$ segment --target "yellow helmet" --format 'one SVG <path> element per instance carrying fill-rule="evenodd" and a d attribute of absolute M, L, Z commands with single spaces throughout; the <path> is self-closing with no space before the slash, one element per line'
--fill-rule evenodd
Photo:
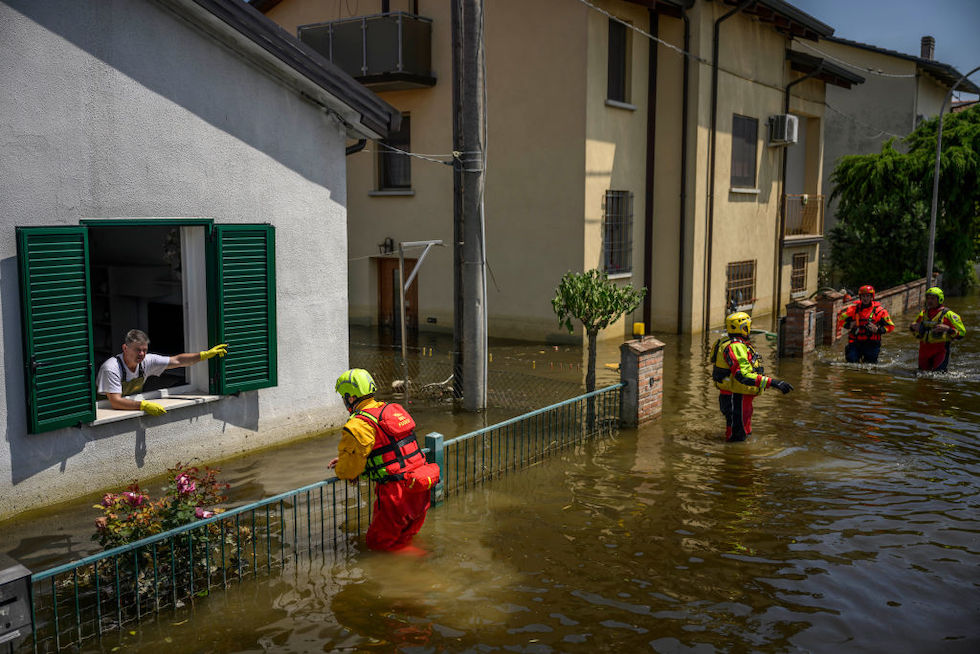
<path fill-rule="evenodd" d="M 726 317 L 725 324 L 726 330 L 728 334 L 736 335 L 749 336 L 751 328 L 751 318 L 746 312 L 738 312 L 730 314 Z"/>
<path fill-rule="evenodd" d="M 359 368 L 355 369 L 350 369 L 341 374 L 336 383 L 335 391 L 347 400 L 359 399 L 374 394 L 376 390 L 376 385 L 372 377 L 368 371 Z"/>
<path fill-rule="evenodd" d="M 926 295 L 933 295 L 937 297 L 939 304 L 944 304 L 944 294 L 942 290 L 938 287 L 930 287 L 925 292 Z"/>

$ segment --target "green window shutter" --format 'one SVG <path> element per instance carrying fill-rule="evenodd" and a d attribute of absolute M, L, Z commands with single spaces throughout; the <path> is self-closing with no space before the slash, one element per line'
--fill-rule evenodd
<path fill-rule="evenodd" d="M 30 433 L 39 433 L 94 420 L 96 416 L 87 231 L 84 227 L 18 227 L 16 231 L 20 283 L 27 407 Z"/>
<path fill-rule="evenodd" d="M 270 225 L 250 225 L 222 224 L 213 226 L 213 236 L 209 244 L 209 267 L 212 344 L 228 343 L 228 356 L 211 359 L 211 393 L 228 394 L 277 385 L 277 360 L 275 250 L 274 228 Z"/>

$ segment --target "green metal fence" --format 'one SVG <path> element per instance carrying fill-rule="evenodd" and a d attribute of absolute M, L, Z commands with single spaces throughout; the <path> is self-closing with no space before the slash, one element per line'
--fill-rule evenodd
<path fill-rule="evenodd" d="M 614 433 L 618 430 L 620 421 L 620 396 L 623 383 L 619 383 L 565 401 L 556 403 L 503 422 L 445 441 L 437 433 L 426 436 L 426 446 L 430 459 L 439 463 L 442 471 L 441 487 L 437 492 L 437 496 L 457 494 L 467 488 L 499 476 L 508 471 L 522 469 L 560 451 L 593 438 Z"/>
<path fill-rule="evenodd" d="M 176 610 L 249 577 L 272 574 L 303 558 L 343 554 L 355 548 L 358 537 L 370 524 L 373 499 L 371 485 L 364 480 L 352 485 L 333 478 L 241 507 L 132 543 L 32 575 L 33 640 L 23 645 L 24 651 L 57 652 L 167 610 Z M 437 501 L 512 470 L 524 468 L 563 449 L 618 430 L 620 383 L 445 441 L 439 433 L 426 436 L 427 457 L 441 464 L 442 480 L 432 497 Z"/>
<path fill-rule="evenodd" d="M 348 484 L 333 478 L 241 507 L 144 539 L 32 575 L 33 645 L 35 653 L 59 651 L 168 609 L 179 609 L 219 589 L 249 577 L 270 574 L 301 558 L 350 549 L 371 518 L 372 491 L 369 483 Z"/>

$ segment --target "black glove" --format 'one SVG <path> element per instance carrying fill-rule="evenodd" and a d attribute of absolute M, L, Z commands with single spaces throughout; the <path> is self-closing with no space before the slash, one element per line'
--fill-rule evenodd
<path fill-rule="evenodd" d="M 793 390 L 793 386 L 786 381 L 782 380 L 772 379 L 771 386 L 779 390 L 782 394 L 786 394 Z"/>

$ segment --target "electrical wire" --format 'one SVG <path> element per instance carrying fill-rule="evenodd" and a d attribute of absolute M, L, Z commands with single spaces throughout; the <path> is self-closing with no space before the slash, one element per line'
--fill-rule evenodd
<path fill-rule="evenodd" d="M 848 67 L 870 74 L 887 78 L 915 78 L 917 74 L 899 74 L 885 73 L 879 69 L 875 69 L 865 66 L 854 64 L 826 53 L 812 45 L 801 40 L 796 40 L 799 44 L 823 56 L 824 58 L 829 59 Z"/>

